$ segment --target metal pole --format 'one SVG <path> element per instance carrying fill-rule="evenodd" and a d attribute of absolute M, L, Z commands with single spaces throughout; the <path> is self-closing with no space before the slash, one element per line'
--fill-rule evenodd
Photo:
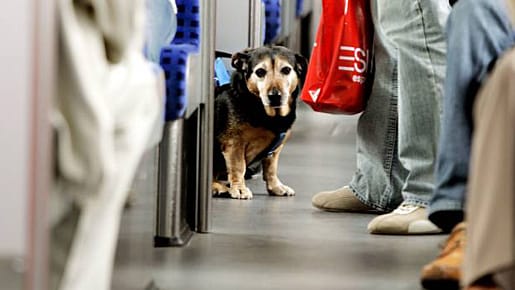
<path fill-rule="evenodd" d="M 183 143 L 184 119 L 180 119 L 171 121 L 165 123 L 163 139 L 159 147 L 157 209 L 156 214 L 156 230 L 154 240 L 154 246 L 158 247 L 177 246 L 181 246 L 188 242 L 192 234 L 183 217 L 182 201 L 183 187 L 182 179 L 183 177 Z"/>
<path fill-rule="evenodd" d="M 254 48 L 261 46 L 263 37 L 262 32 L 262 0 L 250 0 L 249 5 L 250 3 L 249 20 L 249 47 Z"/>
<path fill-rule="evenodd" d="M 32 79 L 32 106 L 31 127 L 32 125 L 30 156 L 29 207 L 29 221 L 27 271 L 24 281 L 24 289 L 31 290 L 43 290 L 48 289 L 49 277 L 49 241 L 50 237 L 48 204 L 52 182 L 52 132 L 49 118 L 52 96 L 55 92 L 55 81 L 57 65 L 57 46 L 55 1 L 51 0 L 44 5 L 38 1 L 32 2 L 34 22 L 32 41 L 33 74 Z"/>
<path fill-rule="evenodd" d="M 183 119 L 177 120 L 165 123 L 163 138 L 159 147 L 157 205 L 156 218 L 156 238 L 162 239 L 172 237 L 177 223 L 181 218 L 176 211 L 180 202 L 182 181 L 181 178 L 182 164 L 181 160 L 182 148 L 182 127 Z"/>
<path fill-rule="evenodd" d="M 213 67 L 214 61 L 215 39 L 216 15 L 216 0 L 200 0 L 201 27 L 201 46 L 200 50 L 201 64 L 201 95 L 203 99 L 204 106 L 200 117 L 201 126 L 200 130 L 201 137 L 200 152 L 200 161 L 198 215 L 198 219 L 197 232 L 209 232 L 210 228 L 211 194 L 212 172 L 213 140 L 213 134 L 214 130 L 213 123 L 214 101 L 214 71 Z"/>

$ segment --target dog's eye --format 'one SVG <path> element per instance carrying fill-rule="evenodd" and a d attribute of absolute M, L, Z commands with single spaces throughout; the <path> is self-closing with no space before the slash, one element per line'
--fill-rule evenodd
<path fill-rule="evenodd" d="M 262 68 L 260 68 L 256 70 L 255 73 L 259 78 L 263 78 L 266 74 L 266 70 Z"/>
<path fill-rule="evenodd" d="M 287 75 L 291 72 L 291 68 L 289 67 L 285 67 L 281 69 L 281 73 L 285 75 Z"/>

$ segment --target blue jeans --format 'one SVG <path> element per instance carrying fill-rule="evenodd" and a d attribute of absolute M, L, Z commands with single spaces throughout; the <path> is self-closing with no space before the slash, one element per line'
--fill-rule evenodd
<path fill-rule="evenodd" d="M 477 92 L 489 70 L 493 65 L 498 57 L 515 43 L 515 34 L 508 16 L 505 0 L 461 0 L 454 5 L 447 24 L 447 74 L 445 80 L 441 134 L 435 170 L 436 186 L 435 191 L 430 203 L 430 219 L 442 229 L 451 229 L 463 216 L 463 212 L 469 168 L 469 161 L 472 131 L 473 127 L 472 116 L 472 106 Z"/>
<path fill-rule="evenodd" d="M 427 206 L 434 189 L 434 168 L 440 124 L 440 106 L 443 90 L 446 51 L 445 46 L 444 28 L 450 9 L 448 0 L 371 0 L 371 9 L 375 32 L 375 80 L 366 110 L 360 117 L 358 124 L 357 160 L 358 169 L 349 185 L 359 199 L 366 204 L 377 209 L 388 211 L 395 209 L 403 200 L 412 204 Z"/>

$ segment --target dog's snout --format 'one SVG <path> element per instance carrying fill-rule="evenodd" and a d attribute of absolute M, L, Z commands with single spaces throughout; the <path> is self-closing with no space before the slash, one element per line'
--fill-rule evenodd
<path fill-rule="evenodd" d="M 270 106 L 274 107 L 279 106 L 281 106 L 281 95 L 277 94 L 272 94 L 268 96 L 270 104 Z"/>
<path fill-rule="evenodd" d="M 281 106 L 281 92 L 276 88 L 272 88 L 269 92 L 268 97 L 270 105 L 270 106 L 275 107 Z"/>

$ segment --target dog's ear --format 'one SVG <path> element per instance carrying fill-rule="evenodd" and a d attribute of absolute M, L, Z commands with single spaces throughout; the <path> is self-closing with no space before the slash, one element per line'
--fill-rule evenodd
<path fill-rule="evenodd" d="M 295 69 L 301 80 L 304 81 L 307 73 L 308 64 L 308 60 L 303 56 L 299 54 L 295 54 L 295 58 L 296 62 Z"/>
<path fill-rule="evenodd" d="M 250 54 L 248 53 L 252 50 L 247 49 L 240 52 L 238 52 L 232 55 L 231 64 L 233 68 L 240 72 L 244 72 L 247 68 L 248 61 L 250 58 Z"/>

